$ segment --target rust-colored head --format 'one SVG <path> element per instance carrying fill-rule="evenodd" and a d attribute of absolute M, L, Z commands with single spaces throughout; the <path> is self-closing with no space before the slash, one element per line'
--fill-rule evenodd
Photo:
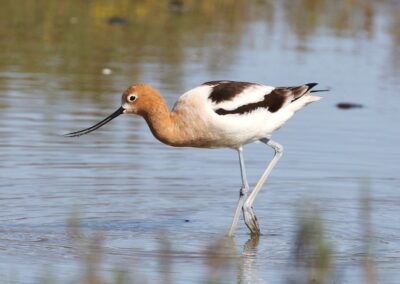
<path fill-rule="evenodd" d="M 159 93 L 153 88 L 146 84 L 137 84 L 130 87 L 123 93 L 121 107 L 109 116 L 103 120 L 96 124 L 91 127 L 78 131 L 66 134 L 66 136 L 72 137 L 79 136 L 89 133 L 99 128 L 118 116 L 122 114 L 137 114 L 142 116 L 147 119 L 151 112 L 155 113 L 167 110 L 165 102 Z"/>
<path fill-rule="evenodd" d="M 157 91 L 150 86 L 146 84 L 135 84 L 127 89 L 123 94 L 121 103 L 123 110 L 124 108 L 124 113 L 129 114 L 135 114 L 139 115 L 144 116 L 164 103 L 163 99 Z"/>

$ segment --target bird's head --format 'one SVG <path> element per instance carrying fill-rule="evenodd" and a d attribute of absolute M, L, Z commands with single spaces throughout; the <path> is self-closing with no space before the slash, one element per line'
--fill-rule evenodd
<path fill-rule="evenodd" d="M 149 113 L 160 105 L 163 105 L 163 100 L 159 93 L 154 89 L 150 86 L 146 84 L 137 84 L 131 86 L 123 92 L 121 102 L 121 107 L 113 113 L 103 120 L 96 124 L 88 128 L 78 131 L 66 134 L 64 136 L 73 137 L 80 136 L 91 132 L 99 128 L 115 118 L 122 114 L 135 114 L 140 115 L 145 117 Z"/>
<path fill-rule="evenodd" d="M 150 86 L 146 84 L 137 84 L 130 87 L 123 92 L 121 102 L 121 106 L 126 114 L 135 114 L 143 116 L 150 112 L 155 106 L 158 102 L 161 97 L 159 93 L 154 89 Z"/>

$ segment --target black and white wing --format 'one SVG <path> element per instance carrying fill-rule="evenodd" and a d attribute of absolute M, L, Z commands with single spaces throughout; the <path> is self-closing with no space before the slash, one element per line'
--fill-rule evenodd
<path fill-rule="evenodd" d="M 211 81 L 203 84 L 211 87 L 208 97 L 212 104 L 213 109 L 218 115 L 241 114 L 249 113 L 261 108 L 267 110 L 271 113 L 276 112 L 309 93 L 314 86 L 318 85 L 315 83 L 311 83 L 299 86 L 291 87 L 275 87 L 246 82 L 226 81 Z"/>

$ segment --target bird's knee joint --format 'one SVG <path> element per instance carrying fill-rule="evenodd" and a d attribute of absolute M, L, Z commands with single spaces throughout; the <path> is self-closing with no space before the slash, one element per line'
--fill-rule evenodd
<path fill-rule="evenodd" d="M 276 154 L 281 155 L 283 154 L 283 149 L 284 151 L 283 146 L 279 145 L 275 145 L 274 149 Z"/>
<path fill-rule="evenodd" d="M 249 188 L 245 186 L 242 186 L 240 190 L 240 195 L 241 197 L 247 195 L 248 191 L 249 193 Z"/>

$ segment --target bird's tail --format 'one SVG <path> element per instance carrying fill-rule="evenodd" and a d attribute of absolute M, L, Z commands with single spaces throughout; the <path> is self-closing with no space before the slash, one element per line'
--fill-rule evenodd
<path fill-rule="evenodd" d="M 306 92 L 304 93 L 309 93 L 326 92 L 330 91 L 330 89 L 316 89 L 318 90 L 312 89 L 312 88 L 316 86 L 319 83 L 309 83 L 304 85 L 308 87 L 308 88 Z M 308 98 L 306 105 L 312 102 L 320 100 L 323 97 L 313 95 L 309 95 Z"/>
<path fill-rule="evenodd" d="M 308 88 L 306 92 L 310 91 L 308 92 L 312 93 L 321 92 L 327 92 L 331 90 L 329 89 L 325 89 L 313 90 L 313 88 L 317 85 L 319 84 L 317 83 L 309 83 L 304 85 L 308 87 Z"/>
<path fill-rule="evenodd" d="M 310 93 L 323 92 L 328 92 L 331 90 L 329 89 L 321 89 L 319 90 L 311 90 Z"/>
<path fill-rule="evenodd" d="M 318 84 L 316 83 L 309 83 L 298 87 L 293 88 L 292 91 L 294 91 L 294 101 L 293 99 L 290 105 L 290 106 L 294 112 L 295 112 L 307 105 L 313 102 L 320 100 L 323 97 L 312 95 L 311 94 L 311 93 L 328 91 L 329 90 L 311 90 Z"/>

